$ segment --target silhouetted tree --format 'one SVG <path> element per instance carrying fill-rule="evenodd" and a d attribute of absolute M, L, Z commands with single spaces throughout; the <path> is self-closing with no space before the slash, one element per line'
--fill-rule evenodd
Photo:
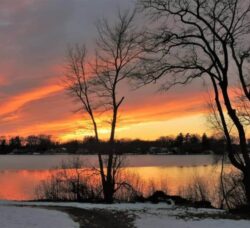
<path fill-rule="evenodd" d="M 194 134 L 191 135 L 189 140 L 190 144 L 199 144 L 200 143 L 200 139 L 198 135 Z"/>
<path fill-rule="evenodd" d="M 138 46 L 137 40 L 139 36 L 133 24 L 136 13 L 128 11 L 124 13 L 119 12 L 116 22 L 112 24 L 105 19 L 100 20 L 97 26 L 98 36 L 96 44 L 97 46 L 95 63 L 92 65 L 93 73 L 92 77 L 87 78 L 86 73 L 86 66 L 85 62 L 86 52 L 85 48 L 77 46 L 74 48 L 69 49 L 68 71 L 65 80 L 69 93 L 82 104 L 82 109 L 89 115 L 94 131 L 96 142 L 100 142 L 98 134 L 98 127 L 96 121 L 96 116 L 100 108 L 104 108 L 111 114 L 110 135 L 109 139 L 108 158 L 104 160 L 99 149 L 98 153 L 101 181 L 102 181 L 104 200 L 108 203 L 112 203 L 114 194 L 119 187 L 115 180 L 122 161 L 115 148 L 115 132 L 117 124 L 118 115 L 120 107 L 124 100 L 123 96 L 118 95 L 121 83 L 131 75 L 135 70 L 137 66 L 136 61 L 141 52 Z M 96 108 L 97 100 L 98 99 L 97 110 Z"/>
<path fill-rule="evenodd" d="M 51 141 L 51 136 L 47 135 L 30 135 L 25 139 L 26 143 L 26 147 L 28 148 L 29 152 L 35 152 L 33 151 L 42 152 L 48 151 L 47 150 L 52 148 L 53 144 L 52 139 Z"/>
<path fill-rule="evenodd" d="M 9 146 L 11 150 L 17 149 L 17 150 L 21 148 L 22 146 L 22 139 L 18 136 L 14 136 L 16 137 L 11 137 L 9 141 Z"/>
<path fill-rule="evenodd" d="M 52 148 L 53 148 L 54 145 L 52 144 L 54 144 L 52 140 L 50 135 L 39 135 L 39 141 L 38 150 L 41 151 L 45 152 L 46 151 Z"/>
<path fill-rule="evenodd" d="M 115 134 L 118 118 L 118 112 L 125 98 L 125 97 L 118 94 L 122 82 L 127 79 L 130 75 L 134 73 L 137 66 L 137 61 L 141 53 L 141 50 L 138 45 L 138 41 L 139 35 L 134 25 L 135 12 L 126 11 L 124 14 L 119 11 L 117 21 L 113 24 L 109 23 L 106 19 L 101 20 L 97 25 L 98 37 L 97 42 L 96 61 L 94 67 L 94 72 L 96 76 L 95 80 L 95 84 L 101 97 L 105 99 L 104 104 L 106 105 L 107 109 L 112 111 L 110 136 L 109 141 L 110 148 L 107 165 L 107 170 L 106 177 L 102 176 L 104 198 L 108 202 L 113 202 L 113 195 L 116 190 L 115 182 L 116 174 L 116 167 L 120 166 L 120 160 L 115 147 Z"/>
<path fill-rule="evenodd" d="M 77 152 L 80 147 L 80 142 L 76 140 L 73 140 L 66 142 L 62 145 L 66 148 L 66 151 L 73 154 Z"/>
<path fill-rule="evenodd" d="M 168 75 L 164 88 L 167 89 L 177 84 L 185 84 L 191 81 L 195 78 L 208 78 L 211 82 L 215 98 L 215 101 L 219 116 L 226 140 L 228 156 L 232 164 L 242 172 L 244 177 L 243 180 L 246 192 L 248 204 L 250 205 L 250 157 L 247 148 L 245 129 L 231 97 L 229 93 L 229 88 L 230 78 L 240 81 L 243 93 L 246 99 L 250 101 L 250 92 L 247 67 L 250 56 L 249 36 L 250 16 L 250 5 L 249 1 L 239 0 L 213 0 L 209 1 L 203 0 L 140 0 L 139 3 L 145 10 L 150 12 L 154 19 L 162 22 L 160 26 L 150 33 L 143 45 L 145 50 L 149 55 L 143 59 L 144 64 L 141 70 L 144 81 L 148 82 L 157 80 L 163 76 Z M 240 144 L 240 150 L 238 151 L 233 148 L 231 135 L 226 122 L 226 118 L 223 109 L 223 104 L 237 132 Z M 236 66 L 236 73 L 230 70 L 230 65 Z"/>
<path fill-rule="evenodd" d="M 184 140 L 184 136 L 181 132 L 178 136 L 177 134 L 176 140 L 175 138 L 176 144 L 178 146 L 183 146 Z"/>
<path fill-rule="evenodd" d="M 5 137 L 1 136 L 0 139 L 0 154 L 5 154 L 7 151 L 7 141 Z"/>
<path fill-rule="evenodd" d="M 205 134 L 207 133 L 203 133 L 201 140 L 202 145 L 202 149 L 204 150 L 208 150 L 211 149 L 210 141 L 207 135 Z"/>

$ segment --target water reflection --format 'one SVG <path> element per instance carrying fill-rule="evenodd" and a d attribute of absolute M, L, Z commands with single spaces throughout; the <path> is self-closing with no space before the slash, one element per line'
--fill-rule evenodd
<path fill-rule="evenodd" d="M 161 167 L 156 166 L 144 167 L 130 167 L 126 168 L 126 170 L 139 176 L 144 183 L 145 191 L 148 190 L 148 186 L 152 186 L 157 189 L 167 189 L 169 194 L 178 194 L 180 189 L 184 186 L 186 186 L 192 183 L 193 179 L 197 175 L 203 179 L 208 183 L 208 186 L 213 186 L 219 181 L 220 169 L 220 165 L 204 165 L 206 166 L 184 167 L 175 167 L 177 166 L 165 167 L 161 166 Z M 1 186 L 0 191 L 0 199 L 11 200 L 31 200 L 35 198 L 35 188 L 44 180 L 48 179 L 52 171 L 48 169 L 46 170 L 16 170 L 0 171 L 0 182 Z M 229 165 L 227 168 L 229 169 Z"/>
<path fill-rule="evenodd" d="M 47 170 L 40 171 L 20 170 L 9 170 L 7 171 L 1 171 L 0 174 L 0 182 L 1 186 L 0 191 L 0 199 L 9 200 L 30 200 L 34 199 L 35 195 L 34 188 L 35 190 L 36 186 L 41 182 L 39 181 L 46 180 L 49 176 L 51 171 Z"/>

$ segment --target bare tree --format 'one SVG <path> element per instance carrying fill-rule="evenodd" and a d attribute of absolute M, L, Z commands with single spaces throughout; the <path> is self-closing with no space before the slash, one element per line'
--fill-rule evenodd
<path fill-rule="evenodd" d="M 166 90 L 177 84 L 186 84 L 197 78 L 204 78 L 210 81 L 213 87 L 216 105 L 218 110 L 227 143 L 227 150 L 231 163 L 243 173 L 243 180 L 246 192 L 248 204 L 250 205 L 250 157 L 247 148 L 245 128 L 240 118 L 229 92 L 230 80 L 240 80 L 245 97 L 249 100 L 249 85 L 247 82 L 247 60 L 249 57 L 250 49 L 248 39 L 250 34 L 249 30 L 250 26 L 250 5 L 249 1 L 237 0 L 213 0 L 209 1 L 203 0 L 139 0 L 139 5 L 146 11 L 150 13 L 152 21 L 157 22 L 160 26 L 154 25 L 156 29 L 148 33 L 143 46 L 148 56 L 143 58 L 144 62 L 141 68 L 141 76 L 145 82 L 155 81 L 163 76 L 168 75 L 166 82 L 163 86 Z M 236 151 L 232 146 L 231 136 L 225 120 L 225 116 L 223 112 L 224 107 L 225 108 L 237 131 L 240 144 L 240 151 Z M 232 70 L 230 66 L 236 66 L 236 73 Z"/>
<path fill-rule="evenodd" d="M 110 148 L 109 149 L 109 154 L 107 162 L 107 172 L 105 181 L 102 178 L 103 185 L 104 197 L 107 202 L 112 202 L 114 193 L 119 186 L 115 186 L 115 180 L 117 169 L 121 164 L 121 160 L 115 148 L 115 132 L 117 124 L 119 110 L 125 98 L 125 97 L 118 94 L 122 82 L 135 72 L 137 66 L 136 63 L 141 53 L 141 49 L 139 48 L 138 41 L 140 35 L 136 30 L 134 25 L 135 11 L 131 12 L 127 10 L 124 14 L 119 11 L 116 22 L 112 24 L 105 19 L 100 20 L 97 25 L 98 37 L 96 43 L 97 47 L 95 63 L 93 67 L 95 75 L 95 84 L 100 95 L 104 100 L 103 104 L 111 111 L 111 118 L 110 125 L 111 127 L 109 141 Z"/>
<path fill-rule="evenodd" d="M 99 108 L 104 108 L 111 116 L 110 127 L 109 148 L 105 148 L 108 155 L 106 160 L 98 150 L 99 165 L 103 190 L 103 194 L 105 202 L 112 203 L 114 194 L 120 187 L 120 183 L 116 183 L 116 177 L 123 161 L 119 155 L 115 148 L 115 132 L 117 125 L 119 109 L 123 102 L 125 97 L 118 94 L 122 82 L 130 76 L 136 69 L 136 62 L 141 52 L 139 48 L 138 41 L 140 36 L 135 29 L 134 24 L 135 12 L 126 11 L 125 13 L 119 12 L 115 23 L 111 24 L 105 19 L 100 20 L 97 25 L 98 37 L 96 43 L 97 47 L 95 63 L 92 66 L 92 77 L 87 77 L 86 72 L 86 62 L 85 64 L 86 52 L 85 47 L 81 47 L 77 46 L 73 49 L 69 49 L 68 70 L 65 80 L 65 84 L 69 92 L 76 100 L 82 104 L 81 110 L 88 114 L 92 122 L 96 141 L 99 142 L 98 129 L 96 121 L 96 114 Z"/>
<path fill-rule="evenodd" d="M 93 127 L 94 135 L 95 140 L 98 145 L 99 143 L 99 139 L 98 128 L 96 120 L 96 116 L 95 113 L 98 112 L 98 108 L 96 100 L 96 92 L 92 82 L 94 78 L 87 72 L 88 66 L 86 60 L 86 47 L 84 46 L 75 45 L 74 47 L 69 47 L 68 50 L 67 61 L 66 72 L 64 80 L 64 84 L 70 96 L 74 98 L 75 101 L 81 105 L 79 110 L 84 112 L 88 114 L 88 116 L 91 121 Z M 101 179 L 105 179 L 103 160 L 102 155 L 100 150 L 97 150 Z"/>
<path fill-rule="evenodd" d="M 92 88 L 92 78 L 87 71 L 88 67 L 86 61 L 86 48 L 87 47 L 83 46 L 76 45 L 68 48 L 67 59 L 66 72 L 64 80 L 64 84 L 70 96 L 72 96 L 76 102 L 80 102 L 81 106 L 80 110 L 82 110 L 88 114 L 92 122 L 94 132 L 96 141 L 100 140 L 99 139 L 96 120 L 94 114 L 95 109 L 96 111 L 96 102 L 94 98 L 96 95 Z"/>
<path fill-rule="evenodd" d="M 250 124 L 250 103 L 248 99 L 241 90 L 237 90 L 236 93 L 236 100 L 235 102 L 237 105 L 238 112 L 242 122 L 243 123 L 247 126 L 249 126 Z"/>

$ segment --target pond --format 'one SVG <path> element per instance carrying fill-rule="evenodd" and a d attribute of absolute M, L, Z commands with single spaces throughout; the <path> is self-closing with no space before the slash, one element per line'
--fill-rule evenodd
<path fill-rule="evenodd" d="M 126 157 L 125 164 L 126 170 L 139 176 L 141 180 L 157 189 L 164 189 L 170 194 L 178 194 L 182 188 L 191 184 L 195 177 L 199 177 L 207 186 L 211 186 L 211 188 L 218 183 L 221 169 L 220 158 L 212 155 L 127 155 Z M 0 182 L 1 186 L 0 191 L 0 200 L 31 200 L 36 198 L 35 190 L 42 181 L 48 179 L 51 173 L 56 167 L 60 167 L 63 161 L 71 160 L 73 155 L 2 155 L 0 158 Z M 81 155 L 80 157 L 84 162 L 85 167 L 98 166 L 96 155 Z M 230 169 L 230 165 L 226 165 L 226 169 Z"/>

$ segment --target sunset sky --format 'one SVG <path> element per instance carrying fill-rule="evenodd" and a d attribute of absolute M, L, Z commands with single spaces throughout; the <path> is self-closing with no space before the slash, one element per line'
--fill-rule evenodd
<path fill-rule="evenodd" d="M 89 49 L 93 48 L 93 42 L 96 36 L 95 23 L 98 18 L 107 17 L 112 18 L 119 7 L 124 10 L 133 6 L 134 0 L 23 0 L 0 0 L 0 7 L 0 135 L 12 136 L 17 135 L 26 136 L 32 134 L 49 134 L 61 140 L 67 140 L 75 138 L 80 138 L 91 133 L 86 127 L 82 113 L 75 113 L 77 106 L 66 94 L 60 81 L 63 76 L 63 65 L 65 61 L 65 55 L 67 44 L 85 43 Z M 118 138 L 135 138 L 154 139 L 160 136 L 176 134 L 180 132 L 202 133 L 207 131 L 205 114 L 206 98 L 207 94 L 199 81 L 185 87 L 177 87 L 166 93 L 157 93 L 158 85 L 156 84 L 134 91 L 133 86 L 125 84 L 120 88 L 121 94 L 125 95 L 125 102 L 121 110 L 117 134 Z M 107 136 L 108 129 L 102 127 L 101 132 L 103 138 Z"/>

